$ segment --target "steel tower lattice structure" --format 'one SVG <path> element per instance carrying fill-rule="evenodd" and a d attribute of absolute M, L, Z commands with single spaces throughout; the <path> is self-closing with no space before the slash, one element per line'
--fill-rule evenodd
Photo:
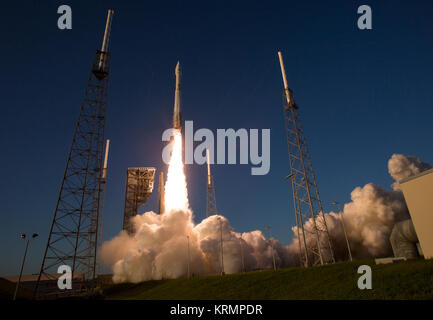
<path fill-rule="evenodd" d="M 206 213 L 206 217 L 208 217 L 212 215 L 217 215 L 218 213 L 216 203 L 215 189 L 213 181 L 213 176 L 209 176 L 208 178 L 207 191 Z"/>
<path fill-rule="evenodd" d="M 84 284 L 74 282 L 76 278 L 74 274 L 80 273 L 85 277 L 88 287 L 92 287 L 97 274 L 96 266 L 97 260 L 99 216 L 102 202 L 101 195 L 105 187 L 104 180 L 103 164 L 104 132 L 110 60 L 108 46 L 113 10 L 108 10 L 108 16 L 101 50 L 97 50 L 90 74 L 79 116 L 76 125 L 58 198 L 42 263 L 34 293 L 35 296 L 49 294 L 54 292 L 45 292 L 44 287 L 40 285 L 41 278 L 46 279 L 54 279 L 60 265 L 66 265 L 70 267 L 72 272 L 72 290 L 64 290 L 72 293 Z"/>
<path fill-rule="evenodd" d="M 288 176 L 291 180 L 294 208 L 297 227 L 297 235 L 299 246 L 300 265 L 304 266 L 319 265 L 335 262 L 333 250 L 327 226 L 311 161 L 304 134 L 299 117 L 298 111 L 298 107 L 294 100 L 292 90 L 288 88 L 283 60 L 281 52 L 278 52 L 284 85 L 283 101 L 290 168 L 290 173 Z M 305 227 L 305 222 L 309 222 L 307 227 Z"/>
<path fill-rule="evenodd" d="M 107 174 L 108 156 L 110 141 L 108 138 L 106 141 L 105 151 L 104 164 L 102 170 L 102 175 L 101 182 L 102 186 L 101 190 L 102 194 L 102 198 L 100 216 L 98 219 L 98 236 L 97 241 L 98 241 L 97 245 L 98 251 L 100 247 L 101 249 L 103 237 L 103 230 L 104 212 L 105 204 L 106 190 Z M 101 262 L 97 260 L 97 275 L 99 276 L 101 273 Z"/>
<path fill-rule="evenodd" d="M 208 171 L 207 182 L 207 187 L 206 208 L 206 217 L 208 217 L 212 215 L 217 215 L 218 213 L 216 203 L 215 188 L 214 184 L 213 177 L 211 174 L 210 167 L 209 151 L 210 150 L 206 149 L 207 155 L 207 167 Z"/>
<path fill-rule="evenodd" d="M 127 177 L 125 197 L 125 204 L 123 226 L 124 231 L 125 229 L 130 235 L 135 231 L 131 222 L 131 219 L 138 214 L 139 207 L 145 204 L 148 198 L 152 193 L 154 185 L 154 178 L 156 169 L 152 167 L 136 167 L 127 169 Z"/>

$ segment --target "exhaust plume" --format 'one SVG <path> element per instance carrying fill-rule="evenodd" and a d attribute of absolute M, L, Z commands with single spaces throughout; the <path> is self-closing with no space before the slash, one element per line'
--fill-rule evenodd
<path fill-rule="evenodd" d="M 184 167 L 182 157 L 182 136 L 180 130 L 175 129 L 173 137 L 173 147 L 167 175 L 167 181 L 165 187 L 165 211 L 169 212 L 173 210 L 179 210 L 188 211 L 189 207 L 187 190 L 186 179 L 184 172 Z"/>
<path fill-rule="evenodd" d="M 399 185 L 399 181 L 400 181 L 411 176 L 416 175 L 422 172 L 431 168 L 429 164 L 422 162 L 419 158 L 412 156 L 406 156 L 402 154 L 393 154 L 388 163 L 388 171 L 389 173 L 395 181 L 392 185 L 393 190 L 400 190 Z"/>
<path fill-rule="evenodd" d="M 232 273 L 241 272 L 244 267 L 248 271 L 272 267 L 272 245 L 274 249 L 276 265 L 280 267 L 288 267 L 291 261 L 288 248 L 275 239 L 266 239 L 261 231 L 255 231 L 241 234 L 235 232 L 225 217 L 217 215 L 210 216 L 197 225 L 194 224 L 192 212 L 189 208 L 186 181 L 182 159 L 182 138 L 180 130 L 175 130 L 172 153 L 169 165 L 165 190 L 165 213 L 157 214 L 151 211 L 134 217 L 130 220 L 134 227 L 135 233 L 131 235 L 124 231 L 110 241 L 105 242 L 100 251 L 100 259 L 106 264 L 110 266 L 113 272 L 113 282 L 117 283 L 126 282 L 136 283 L 153 279 L 177 278 L 187 275 L 189 263 L 191 275 L 216 274 L 222 270 L 221 261 L 224 260 L 224 273 Z M 223 250 L 224 258 L 221 260 L 221 238 L 223 243 Z"/>
<path fill-rule="evenodd" d="M 424 163 L 417 157 L 394 153 L 388 162 L 388 170 L 391 176 L 395 181 L 392 185 L 392 190 L 387 190 L 373 183 L 369 183 L 362 187 L 356 187 L 351 193 L 351 202 L 345 204 L 343 210 L 344 220 L 353 258 L 358 259 L 392 255 L 389 237 L 393 227 L 396 222 L 410 218 L 403 194 L 399 187 L 399 181 L 431 168 L 429 164 Z M 337 260 L 346 260 L 348 256 L 344 233 L 341 223 L 341 215 L 337 212 L 324 213 L 335 254 Z M 292 228 L 295 236 L 289 249 L 295 253 L 299 249 L 296 227 Z M 304 229 L 311 230 L 313 227 L 311 219 L 304 224 Z M 312 246 L 314 242 L 310 235 L 307 239 L 307 246 Z"/>
<path fill-rule="evenodd" d="M 221 271 L 221 257 L 220 244 L 222 231 L 225 273 L 233 273 L 242 272 L 243 265 L 247 271 L 266 268 L 272 268 L 272 251 L 271 240 L 274 248 L 276 263 L 277 267 L 289 267 L 292 263 L 288 248 L 275 239 L 266 239 L 262 232 L 257 230 L 252 232 L 240 233 L 235 232 L 225 217 L 218 215 L 209 216 L 196 226 L 193 221 L 193 216 L 191 210 L 173 210 L 160 215 L 150 211 L 132 218 L 132 222 L 136 231 L 133 235 L 129 235 L 124 231 L 110 241 L 105 242 L 101 249 L 100 257 L 103 262 L 112 268 L 114 283 L 128 282 L 137 283 L 143 281 L 183 277 L 187 275 L 188 261 L 187 236 L 189 236 L 190 271 L 192 275 L 217 274 Z"/>
<path fill-rule="evenodd" d="M 221 254 L 220 245 L 222 229 L 224 260 L 224 272 L 229 273 L 241 272 L 244 265 L 247 272 L 257 269 L 272 269 L 272 244 L 274 249 L 276 264 L 278 268 L 293 266 L 299 264 L 296 226 L 292 228 L 295 235 L 291 244 L 286 247 L 274 239 L 267 239 L 260 230 L 242 233 L 235 232 L 225 217 L 218 215 L 211 216 L 195 225 L 193 218 L 193 214 L 188 205 L 186 181 L 183 171 L 181 137 L 179 131 L 172 153 L 166 186 L 166 212 L 160 215 L 151 211 L 134 217 L 132 221 L 136 232 L 129 236 L 124 230 L 113 239 L 104 243 L 100 252 L 100 259 L 112 269 L 114 283 L 127 282 L 136 283 L 153 279 L 162 279 L 183 277 L 187 275 L 188 261 L 188 235 L 189 239 L 190 271 L 192 275 L 217 274 L 221 271 Z M 392 185 L 392 190 L 387 190 L 370 182 L 362 187 L 356 187 L 351 193 L 351 202 L 345 204 L 343 209 L 346 228 L 354 259 L 385 256 L 392 254 L 389 237 L 395 223 L 409 218 L 408 210 L 402 193 L 398 187 L 398 181 L 431 168 L 416 157 L 395 154 L 388 160 L 388 171 L 395 181 Z M 340 213 L 332 211 L 324 214 L 337 260 L 347 260 L 347 250 L 340 218 Z M 314 238 L 307 236 L 307 246 L 314 246 Z M 314 228 L 310 219 L 303 227 L 308 230 Z"/>

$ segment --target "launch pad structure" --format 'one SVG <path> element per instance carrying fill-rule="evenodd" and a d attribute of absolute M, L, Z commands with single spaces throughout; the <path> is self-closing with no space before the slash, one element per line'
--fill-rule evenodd
<path fill-rule="evenodd" d="M 154 183 L 154 178 L 156 169 L 152 167 L 137 167 L 133 168 L 127 168 L 127 177 L 125 199 L 125 204 L 123 225 L 123 229 L 127 231 L 129 234 L 133 233 L 133 226 L 131 222 L 131 219 L 138 214 L 139 207 L 145 204 L 148 198 L 152 194 Z"/>
<path fill-rule="evenodd" d="M 296 220 L 297 237 L 299 245 L 299 256 L 301 266 L 321 265 L 335 262 L 333 249 L 329 235 L 328 230 L 310 157 L 298 112 L 299 107 L 294 100 L 292 90 L 288 87 L 282 53 L 278 52 L 283 80 L 284 85 L 283 102 L 286 131 L 290 168 L 290 174 L 286 177 L 291 179 L 294 208 Z M 311 229 L 304 227 L 305 223 L 310 220 L 313 224 Z"/>
<path fill-rule="evenodd" d="M 113 11 L 109 9 L 106 24 L 101 50 L 97 50 L 90 74 L 79 116 L 76 125 L 52 222 L 39 274 L 34 290 L 34 298 L 48 298 L 49 296 L 72 295 L 83 289 L 83 284 L 75 281 L 74 274 L 83 273 L 85 281 L 84 290 L 94 287 L 97 274 L 97 252 L 100 242 L 98 238 L 102 197 L 105 186 L 105 174 L 103 166 L 104 134 L 110 61 L 110 55 L 108 48 Z M 41 277 L 46 280 L 59 272 L 59 266 L 69 266 L 72 274 L 72 290 L 51 289 L 47 291 L 44 286 L 40 286 Z"/>

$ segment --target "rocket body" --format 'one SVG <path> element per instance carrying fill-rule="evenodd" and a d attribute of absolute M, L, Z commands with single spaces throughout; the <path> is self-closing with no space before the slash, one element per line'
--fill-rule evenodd
<path fill-rule="evenodd" d="M 173 128 L 176 129 L 181 130 L 182 125 L 181 108 L 181 73 L 180 62 L 178 62 L 175 69 L 176 82 L 175 93 L 174 109 L 173 118 Z"/>

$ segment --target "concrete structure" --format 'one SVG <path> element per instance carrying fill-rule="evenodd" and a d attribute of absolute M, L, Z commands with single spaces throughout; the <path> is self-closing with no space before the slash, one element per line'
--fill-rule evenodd
<path fill-rule="evenodd" d="M 416 233 L 418 237 L 421 249 L 424 255 L 425 259 L 429 259 L 433 258 L 433 168 L 411 177 L 400 181 L 400 187 L 403 192 Z"/>

